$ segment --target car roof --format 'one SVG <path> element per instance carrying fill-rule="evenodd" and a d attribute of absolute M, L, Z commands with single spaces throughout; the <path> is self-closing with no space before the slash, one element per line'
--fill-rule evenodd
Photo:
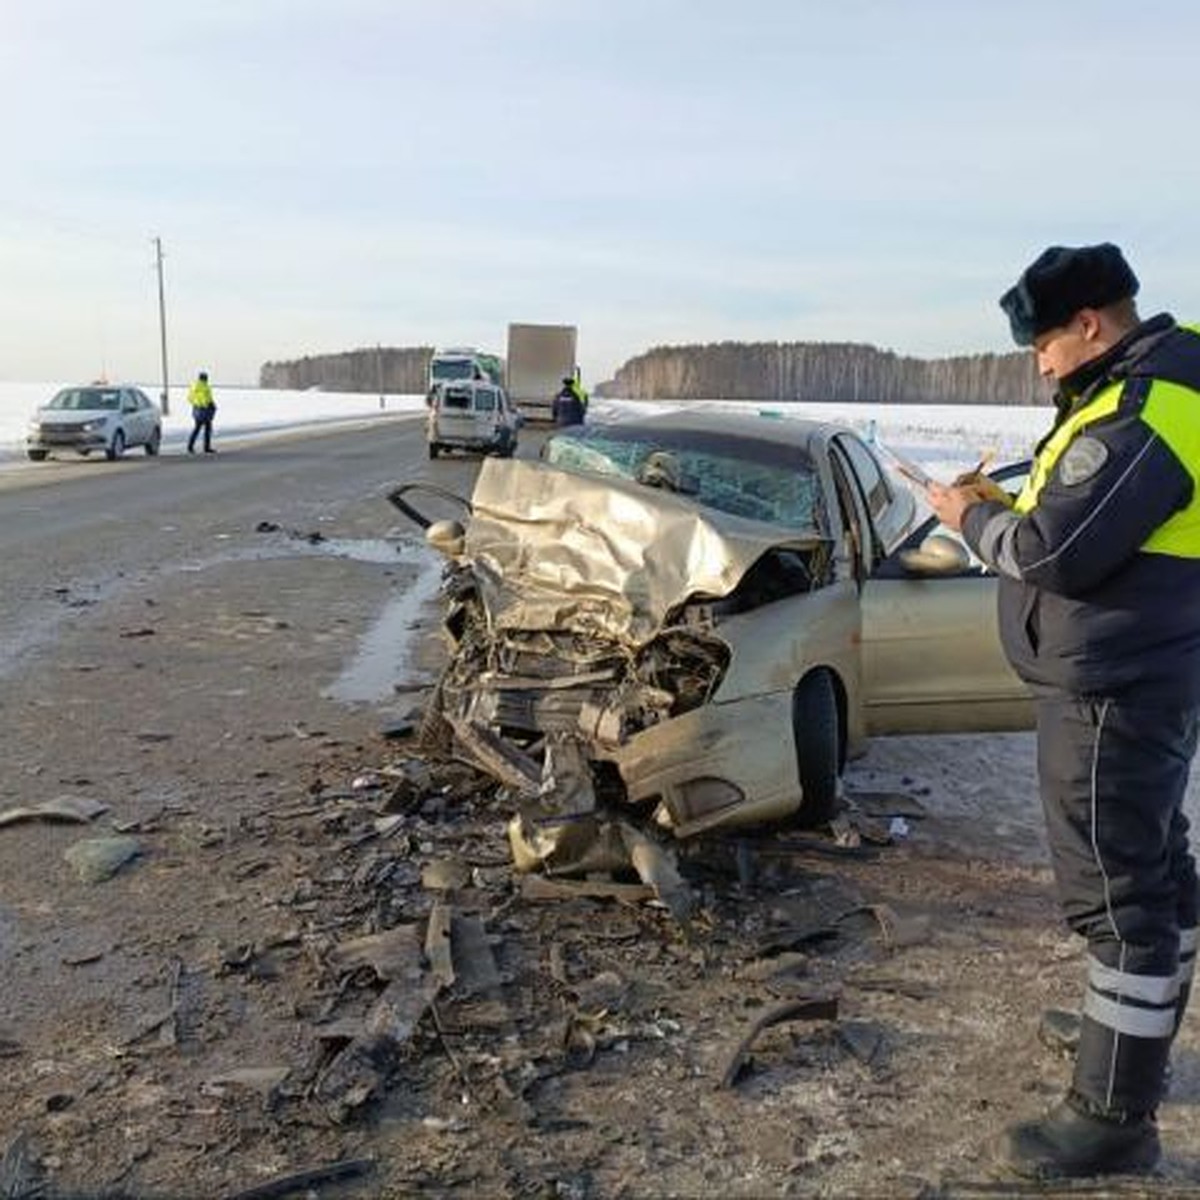
<path fill-rule="evenodd" d="M 94 391 L 143 390 L 141 385 L 121 382 L 93 382 L 63 385 L 57 391 Z"/>
<path fill-rule="evenodd" d="M 800 417 L 796 418 L 762 414 L 758 412 L 736 413 L 724 410 L 711 412 L 690 408 L 619 422 L 566 427 L 554 436 L 587 436 L 587 428 L 626 429 L 633 431 L 676 433 L 696 433 L 740 439 L 750 439 L 794 446 L 809 453 L 828 442 L 831 437 L 848 431 L 847 427 Z"/>

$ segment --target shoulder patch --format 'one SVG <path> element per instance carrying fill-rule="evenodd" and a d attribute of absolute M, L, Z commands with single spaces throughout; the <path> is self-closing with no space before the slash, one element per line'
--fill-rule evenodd
<path fill-rule="evenodd" d="M 1109 452 L 1104 443 L 1093 437 L 1082 436 L 1075 439 L 1068 447 L 1058 464 L 1059 476 L 1064 485 L 1073 486 L 1087 481 L 1097 474 L 1107 460 Z"/>

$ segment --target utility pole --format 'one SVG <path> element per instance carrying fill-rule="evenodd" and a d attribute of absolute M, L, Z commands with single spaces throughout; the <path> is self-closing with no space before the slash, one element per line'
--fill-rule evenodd
<path fill-rule="evenodd" d="M 163 258 L 161 238 L 156 236 L 153 240 L 156 250 L 156 262 L 159 308 L 161 367 L 162 374 L 161 411 L 164 416 L 169 415 L 168 369 L 163 269 Z"/>

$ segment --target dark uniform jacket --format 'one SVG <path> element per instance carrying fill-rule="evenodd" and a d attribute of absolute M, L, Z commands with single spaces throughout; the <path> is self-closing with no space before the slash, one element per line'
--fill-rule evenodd
<path fill-rule="evenodd" d="M 969 506 L 962 532 L 976 553 L 999 573 L 999 622 L 1003 645 L 1016 672 L 1036 690 L 1051 689 L 1081 696 L 1115 696 L 1134 691 L 1144 702 L 1200 703 L 1200 381 L 1200 335 L 1164 314 L 1145 322 L 1105 355 L 1061 381 L 1056 425 L 1040 444 L 1031 480 L 1012 508 L 990 501 Z"/>
<path fill-rule="evenodd" d="M 559 426 L 569 426 L 583 423 L 585 418 L 585 411 L 583 403 L 578 394 L 574 390 L 565 387 L 555 396 L 552 408 L 552 413 L 555 424 Z"/>

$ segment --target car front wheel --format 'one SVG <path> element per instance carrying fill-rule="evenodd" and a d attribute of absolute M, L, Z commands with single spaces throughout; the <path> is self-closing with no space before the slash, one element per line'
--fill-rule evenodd
<path fill-rule="evenodd" d="M 828 670 L 820 669 L 812 672 L 800 681 L 793 694 L 792 723 L 802 801 L 796 822 L 803 827 L 814 827 L 829 822 L 836 813 L 839 793 L 840 737 L 838 706 L 833 677 Z"/>
<path fill-rule="evenodd" d="M 125 438 L 122 430 L 118 429 L 114 434 L 112 442 L 106 451 L 106 457 L 109 461 L 113 461 L 121 457 L 124 452 L 125 446 Z"/>
<path fill-rule="evenodd" d="M 28 458 L 33 461 L 40 462 L 45 460 L 48 452 L 44 450 L 31 450 L 33 449 L 27 451 Z"/>

